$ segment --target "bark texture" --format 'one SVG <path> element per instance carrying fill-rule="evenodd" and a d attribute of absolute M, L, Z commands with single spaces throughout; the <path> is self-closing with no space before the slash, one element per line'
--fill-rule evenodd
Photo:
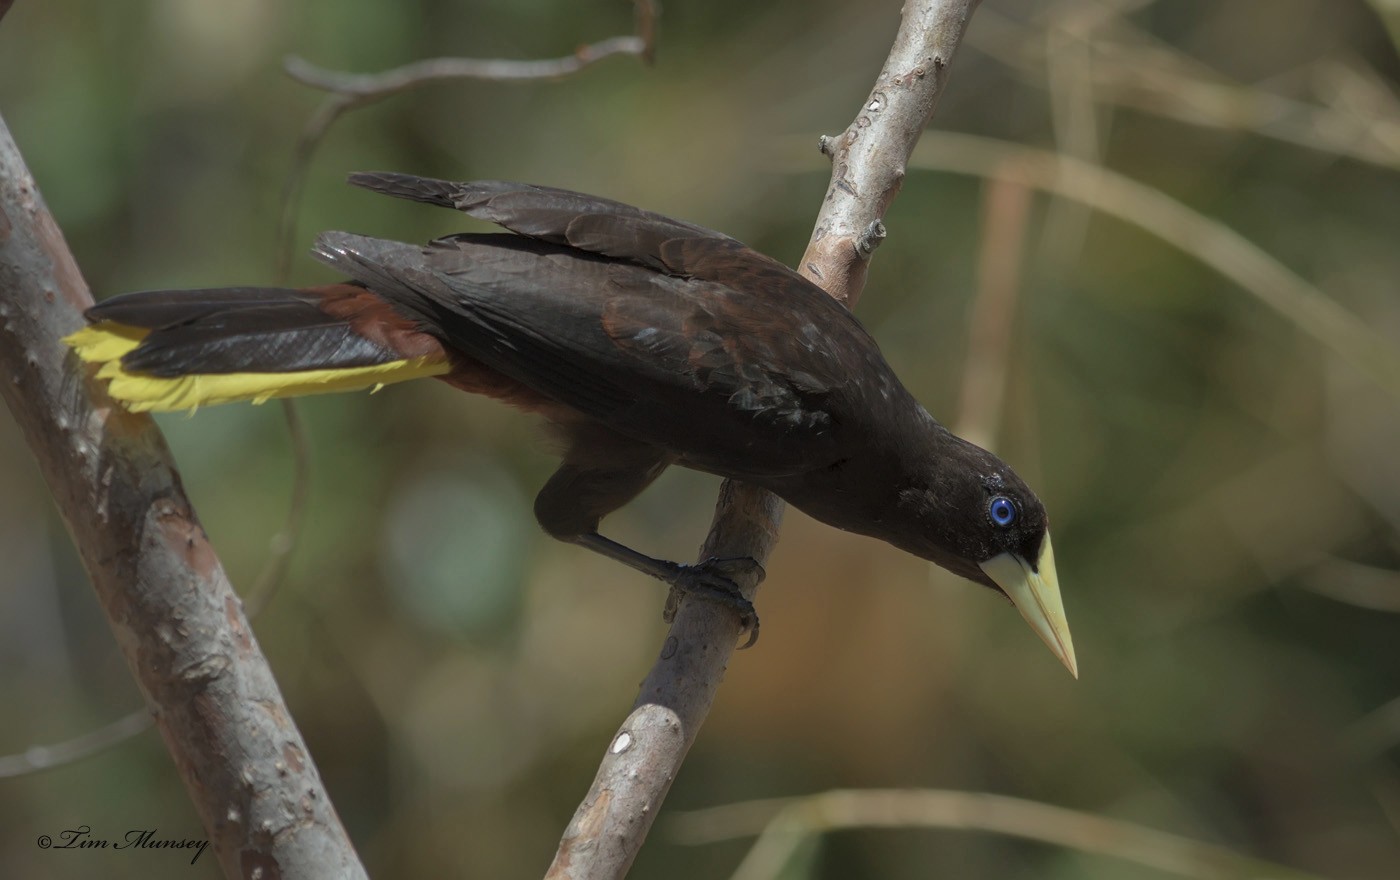
<path fill-rule="evenodd" d="M 566 830 L 547 876 L 551 880 L 604 880 L 626 875 L 710 708 L 740 633 L 737 616 L 708 602 L 682 602 L 656 662 L 642 686 L 637 702 L 609 745 L 593 783 Z M 978 0 L 908 0 L 897 36 L 879 78 L 857 117 L 840 136 L 822 139 L 821 147 L 833 160 L 832 180 L 817 219 L 813 236 L 799 266 L 802 272 L 850 308 L 865 284 L 869 257 L 885 234 L 881 219 L 900 188 L 910 155 L 931 116 L 948 78 L 948 68 Z M 723 484 L 710 533 L 698 558 L 752 557 L 763 564 L 776 542 L 784 503 L 765 491 L 728 481 Z M 751 598 L 757 582 L 740 585 Z"/>
<path fill-rule="evenodd" d="M 125 412 L 85 375 L 59 339 L 82 326 L 81 313 L 93 300 L 4 123 L 0 119 L 0 393 L 24 433 L 76 545 L 122 651 L 135 676 L 228 878 L 362 878 L 366 875 L 337 816 L 235 594 L 185 494 L 162 437 L 150 418 Z"/>

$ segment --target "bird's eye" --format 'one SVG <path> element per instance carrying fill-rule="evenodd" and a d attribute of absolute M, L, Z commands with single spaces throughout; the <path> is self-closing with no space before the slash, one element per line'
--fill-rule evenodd
<path fill-rule="evenodd" d="M 994 525 L 1002 527 L 1010 526 L 1017 518 L 1018 512 L 1014 503 L 1008 498 L 1004 496 L 996 496 L 989 502 L 988 513 Z"/>

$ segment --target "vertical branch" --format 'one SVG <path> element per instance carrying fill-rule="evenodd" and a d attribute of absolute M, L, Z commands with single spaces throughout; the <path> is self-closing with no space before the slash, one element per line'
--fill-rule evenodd
<path fill-rule="evenodd" d="M 1012 329 L 1016 313 L 1025 237 L 1032 195 L 1031 190 L 1018 184 L 999 179 L 990 179 L 984 185 L 981 248 L 978 261 L 978 288 L 972 303 L 967 354 L 957 418 L 954 433 L 985 449 L 994 450 L 1000 429 L 1012 344 Z"/>
<path fill-rule="evenodd" d="M 96 384 L 84 381 L 60 338 L 82 326 L 81 313 L 93 300 L 8 131 L 0 119 L 0 392 L 32 449 L 81 556 L 120 647 L 140 687 L 227 877 L 366 877 L 227 578 L 188 501 L 159 431 L 148 416 L 130 414 L 113 404 Z"/>
<path fill-rule="evenodd" d="M 1048 27 L 1045 36 L 1045 71 L 1050 101 L 1052 131 L 1060 152 L 1097 165 L 1102 158 L 1104 137 L 1098 122 L 1099 109 L 1094 94 L 1092 39 L 1097 16 L 1107 14 L 1102 7 L 1092 6 L 1059 16 Z M 1091 211 L 1083 205 L 1067 200 L 1053 199 L 1048 209 L 1049 216 L 1043 225 L 1042 250 L 1058 269 L 1073 264 L 1087 237 Z"/>
<path fill-rule="evenodd" d="M 636 704 L 607 749 L 593 783 L 566 830 L 547 878 L 622 878 L 631 865 L 708 712 L 740 632 L 736 615 L 711 603 L 682 601 L 657 661 L 644 682 Z M 946 84 L 949 66 L 978 0 L 907 0 L 898 34 L 873 90 L 854 121 L 840 136 L 822 139 L 821 147 L 833 160 L 833 176 L 800 270 L 848 307 L 854 305 L 864 285 L 869 257 L 885 234 L 881 219 L 902 184 L 908 159 Z M 711 530 L 699 557 L 751 557 L 763 563 L 776 542 L 783 503 L 764 491 L 727 480 L 722 487 Z M 739 584 L 750 597 L 758 583 Z"/>

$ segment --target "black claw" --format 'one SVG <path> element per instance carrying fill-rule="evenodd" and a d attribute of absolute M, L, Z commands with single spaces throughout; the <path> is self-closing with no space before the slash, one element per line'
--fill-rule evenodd
<path fill-rule="evenodd" d="M 719 570 L 732 580 L 748 576 L 754 578 L 755 585 L 762 583 L 766 577 L 766 569 L 752 557 L 729 557 L 725 558 L 711 557 L 700 565 Z"/>
<path fill-rule="evenodd" d="M 666 617 L 668 623 L 674 616 L 680 595 L 690 595 L 728 607 L 738 614 L 742 628 L 741 633 L 748 632 L 749 638 L 740 650 L 751 647 L 757 640 L 759 632 L 759 619 L 752 602 L 744 596 L 734 577 L 755 577 L 760 583 L 765 574 L 763 567 L 749 556 L 723 559 L 713 557 L 695 565 L 679 565 L 671 581 L 672 595 L 667 602 Z"/>
<path fill-rule="evenodd" d="M 759 637 L 760 627 L 760 622 L 756 613 L 740 619 L 743 627 L 740 634 L 748 633 L 748 638 L 743 645 L 742 644 L 737 650 L 745 650 L 753 646 L 757 641 Z"/>

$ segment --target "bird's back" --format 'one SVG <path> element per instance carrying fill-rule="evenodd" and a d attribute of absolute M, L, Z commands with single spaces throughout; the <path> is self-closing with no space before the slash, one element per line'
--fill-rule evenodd
<path fill-rule="evenodd" d="M 331 232 L 317 242 L 318 255 L 409 314 L 446 346 L 623 433 L 670 449 L 692 467 L 740 476 L 795 473 L 831 462 L 840 432 L 872 394 L 887 397 L 900 388 L 871 338 L 847 312 L 792 272 L 764 274 L 765 285 L 750 286 L 664 273 L 641 262 L 591 253 L 572 246 L 511 235 L 457 234 L 422 247 Z M 714 275 L 734 280 L 743 274 L 743 252 L 737 257 Z M 723 238 L 716 249 L 743 248 Z"/>

